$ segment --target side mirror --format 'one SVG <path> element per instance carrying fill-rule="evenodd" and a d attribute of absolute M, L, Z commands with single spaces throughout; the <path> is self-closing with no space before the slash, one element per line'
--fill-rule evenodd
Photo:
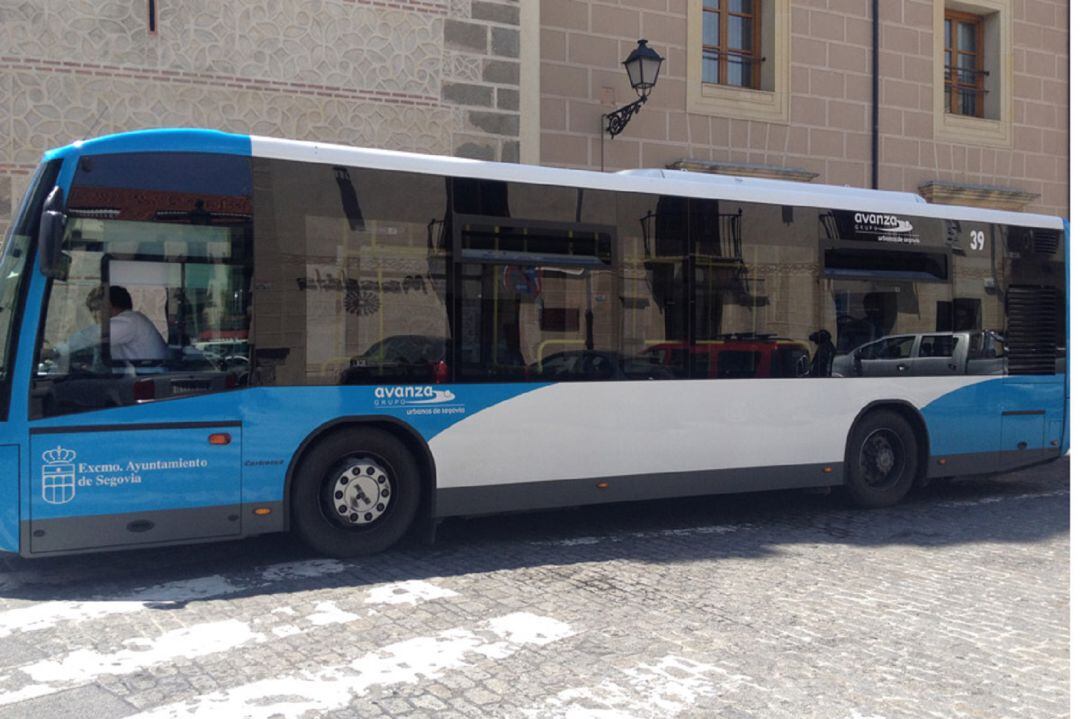
<path fill-rule="evenodd" d="M 66 279 L 70 258 L 62 252 L 67 216 L 63 213 L 64 199 L 63 191 L 55 186 L 46 199 L 41 216 L 39 232 L 40 267 L 42 274 L 49 278 Z"/>

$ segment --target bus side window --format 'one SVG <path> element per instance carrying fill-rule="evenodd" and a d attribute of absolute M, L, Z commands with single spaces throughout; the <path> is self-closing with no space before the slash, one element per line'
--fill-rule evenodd
<path fill-rule="evenodd" d="M 280 386 L 402 384 L 448 382 L 451 363 L 447 244 L 453 236 L 448 219 L 448 182 L 440 176 L 256 158 L 255 162 L 255 232 L 257 248 L 253 287 L 257 382 Z M 499 204 L 489 191 L 477 191 L 476 203 Z"/>

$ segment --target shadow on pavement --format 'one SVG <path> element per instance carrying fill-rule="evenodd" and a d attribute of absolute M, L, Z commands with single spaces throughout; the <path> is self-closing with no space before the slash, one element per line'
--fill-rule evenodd
<path fill-rule="evenodd" d="M 788 491 L 631 503 L 447 521 L 441 525 L 434 547 L 411 537 L 395 549 L 376 556 L 339 562 L 315 557 L 289 535 L 275 535 L 223 543 L 29 560 L 7 555 L 0 559 L 0 599 L 91 601 L 140 601 L 163 611 L 222 596 L 212 592 L 216 582 L 230 588 L 224 595 L 238 597 L 351 586 L 359 588 L 388 582 L 463 575 L 521 568 L 621 560 L 673 564 L 694 561 L 769 557 L 786 545 L 833 543 L 866 547 L 900 545 L 931 547 L 983 542 L 1036 543 L 1069 533 L 1068 459 L 1010 474 L 938 482 L 916 491 L 901 505 L 883 510 L 862 510 L 849 507 L 840 496 Z"/>

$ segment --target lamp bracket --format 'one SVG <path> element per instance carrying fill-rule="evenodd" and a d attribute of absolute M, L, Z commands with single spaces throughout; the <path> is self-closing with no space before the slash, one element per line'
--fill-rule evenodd
<path fill-rule="evenodd" d="M 644 95 L 636 101 L 622 107 L 612 112 L 603 115 L 606 121 L 605 130 L 610 136 L 613 139 L 623 131 L 633 116 L 640 111 L 647 100 L 647 95 Z"/>

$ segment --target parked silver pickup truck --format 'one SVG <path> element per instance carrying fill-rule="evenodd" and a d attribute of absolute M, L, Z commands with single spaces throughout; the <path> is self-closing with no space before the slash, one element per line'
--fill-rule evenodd
<path fill-rule="evenodd" d="M 900 376 L 936 376 L 960 374 L 1004 375 L 1006 351 L 1003 338 L 997 332 L 982 330 L 978 331 L 920 333 L 891 335 L 860 346 L 846 354 L 835 356 L 831 374 L 838 377 L 869 376 L 877 377 Z"/>

